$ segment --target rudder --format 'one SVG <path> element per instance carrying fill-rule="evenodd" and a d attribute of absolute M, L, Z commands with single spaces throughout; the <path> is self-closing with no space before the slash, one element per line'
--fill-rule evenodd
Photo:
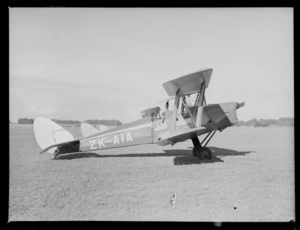
<path fill-rule="evenodd" d="M 62 127 L 49 119 L 40 117 L 36 117 L 38 118 L 35 118 L 33 126 L 35 138 L 38 144 L 42 149 L 46 149 L 50 146 L 65 142 L 69 142 L 74 140 L 74 136 Z M 55 148 L 52 148 L 46 151 L 49 153 L 53 153 L 57 149 Z"/>

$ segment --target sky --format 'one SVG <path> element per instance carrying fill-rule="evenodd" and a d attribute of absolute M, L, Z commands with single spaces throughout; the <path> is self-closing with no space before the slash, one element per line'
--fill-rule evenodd
<path fill-rule="evenodd" d="M 210 84 L 206 91 L 206 103 L 245 102 L 245 106 L 237 111 L 239 120 L 288 117 L 294 117 L 294 71 L 293 8 L 9 8 L 9 113 L 10 121 L 15 122 L 20 118 L 46 117 L 52 119 L 62 119 L 83 121 L 89 119 L 116 119 L 126 123 L 140 118 L 140 111 L 149 108 L 168 96 L 162 85 L 165 82 L 205 68 L 213 68 Z"/>

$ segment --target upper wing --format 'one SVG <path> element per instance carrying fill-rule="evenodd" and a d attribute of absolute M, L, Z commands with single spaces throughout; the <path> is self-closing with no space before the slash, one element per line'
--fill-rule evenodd
<path fill-rule="evenodd" d="M 208 130 L 204 127 L 199 127 L 195 128 L 191 128 L 188 132 L 178 133 L 173 134 L 175 135 L 168 136 L 158 140 L 159 141 L 153 142 L 156 144 L 164 146 L 165 145 L 171 144 L 175 144 L 175 143 L 184 141 L 191 138 L 196 137 L 206 132 Z"/>
<path fill-rule="evenodd" d="M 176 95 L 176 91 L 180 88 L 182 94 L 186 94 L 196 92 L 200 90 L 203 83 L 204 81 L 205 85 L 205 88 L 207 88 L 209 84 L 211 76 L 213 69 L 205 69 L 200 71 L 169 81 L 164 83 L 163 86 L 169 96 L 173 96 Z"/>

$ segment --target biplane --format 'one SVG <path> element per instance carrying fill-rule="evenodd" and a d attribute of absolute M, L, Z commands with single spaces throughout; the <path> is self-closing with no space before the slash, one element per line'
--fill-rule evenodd
<path fill-rule="evenodd" d="M 165 101 L 163 111 L 157 106 L 141 111 L 141 119 L 112 128 L 108 128 L 104 126 L 99 130 L 86 123 L 81 124 L 82 138 L 75 139 L 72 134 L 62 127 L 48 119 L 39 117 L 34 120 L 34 132 L 37 143 L 43 149 L 40 153 L 48 152 L 54 154 L 54 160 L 61 154 L 66 154 L 76 152 L 86 152 L 102 150 L 113 148 L 120 148 L 128 146 L 148 144 L 155 144 L 163 146 L 168 145 L 173 145 L 190 139 L 193 144 L 193 155 L 201 159 L 212 159 L 212 151 L 206 146 L 217 131 L 221 131 L 237 123 L 237 109 L 245 105 L 243 103 L 229 102 L 217 104 L 207 104 L 205 96 L 205 91 L 209 85 L 213 69 L 209 68 L 186 75 L 164 83 L 163 86 L 169 97 Z M 201 142 L 197 137 L 206 134 L 205 138 Z"/>

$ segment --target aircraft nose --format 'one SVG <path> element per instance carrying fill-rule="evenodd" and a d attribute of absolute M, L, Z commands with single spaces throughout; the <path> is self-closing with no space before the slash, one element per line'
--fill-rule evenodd
<path fill-rule="evenodd" d="M 245 104 L 245 102 L 240 102 L 242 103 L 236 103 L 237 105 L 237 109 L 238 109 L 244 106 Z"/>

